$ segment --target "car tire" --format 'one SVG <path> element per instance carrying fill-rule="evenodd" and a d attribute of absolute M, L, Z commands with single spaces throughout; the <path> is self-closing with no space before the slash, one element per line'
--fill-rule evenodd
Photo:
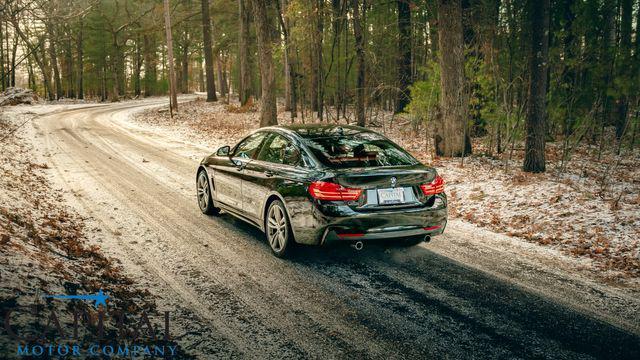
<path fill-rule="evenodd" d="M 210 189 L 209 180 L 206 171 L 203 170 L 199 172 L 197 179 L 197 197 L 198 205 L 202 213 L 209 215 L 216 215 L 220 213 L 220 209 L 214 206 L 214 203 L 212 198 Z"/>
<path fill-rule="evenodd" d="M 292 230 L 286 209 L 282 201 L 278 200 L 275 200 L 270 203 L 266 213 L 265 224 L 265 237 L 274 255 L 281 258 L 287 257 L 290 253 L 295 243 L 293 239 Z"/>

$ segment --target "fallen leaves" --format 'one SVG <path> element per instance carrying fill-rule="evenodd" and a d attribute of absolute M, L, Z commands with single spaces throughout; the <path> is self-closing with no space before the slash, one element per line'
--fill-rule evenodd
<path fill-rule="evenodd" d="M 114 298 L 128 306 L 132 306 L 124 300 L 141 296 L 137 289 L 131 287 L 131 281 L 122 273 L 119 265 L 110 258 L 105 256 L 100 249 L 88 240 L 83 218 L 66 205 L 64 194 L 61 190 L 53 189 L 47 178 L 45 170 L 49 169 L 49 164 L 31 161 L 38 157 L 20 136 L 20 131 L 2 144 L 0 155 L 0 227 L 0 271 L 2 277 L 0 284 L 0 303 L 18 289 L 23 293 L 34 294 L 38 292 L 49 292 L 53 289 L 60 290 L 66 282 L 85 292 L 93 292 L 101 288 L 113 294 L 123 294 Z M 0 128 L 8 127 L 7 123 L 0 119 Z"/>

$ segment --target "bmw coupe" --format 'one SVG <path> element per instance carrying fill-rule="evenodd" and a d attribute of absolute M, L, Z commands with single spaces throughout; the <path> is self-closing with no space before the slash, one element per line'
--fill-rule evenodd
<path fill-rule="evenodd" d="M 347 242 L 359 251 L 365 242 L 378 239 L 386 239 L 406 245 L 415 245 L 443 232 L 447 222 L 447 198 L 444 192 L 444 182 L 434 168 L 423 165 L 406 151 L 382 135 L 364 128 L 344 125 L 290 125 L 261 128 L 246 136 L 234 147 L 222 146 L 215 153 L 204 158 L 197 169 L 196 177 L 197 199 L 200 210 L 205 214 L 216 215 L 222 210 L 255 226 L 264 232 L 273 253 L 279 257 L 285 257 L 296 244 L 323 245 L 332 242 Z"/>

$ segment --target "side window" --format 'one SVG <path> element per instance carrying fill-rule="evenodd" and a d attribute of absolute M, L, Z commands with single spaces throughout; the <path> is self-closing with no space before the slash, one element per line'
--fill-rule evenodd
<path fill-rule="evenodd" d="M 266 134 L 265 132 L 260 132 L 252 135 L 245 139 L 240 143 L 236 147 L 234 151 L 233 157 L 241 158 L 246 159 L 253 159 L 260 147 L 260 146 Z"/>
<path fill-rule="evenodd" d="M 282 136 L 277 134 L 274 134 L 262 150 L 259 156 L 259 160 L 273 163 L 290 165 L 294 166 L 300 164 L 300 152 L 289 140 Z"/>

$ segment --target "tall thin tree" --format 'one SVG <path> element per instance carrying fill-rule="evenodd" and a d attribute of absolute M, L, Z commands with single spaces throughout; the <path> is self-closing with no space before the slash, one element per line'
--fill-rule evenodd
<path fill-rule="evenodd" d="M 260 126 L 263 127 L 277 124 L 277 116 L 275 86 L 275 75 L 272 51 L 272 36 L 269 25 L 269 20 L 267 14 L 267 0 L 253 0 L 252 5 L 254 16 L 258 46 L 260 63 L 261 83 L 261 103 Z"/>
<path fill-rule="evenodd" d="M 523 167 L 523 171 L 536 173 L 545 171 L 545 141 L 546 131 L 547 73 L 549 54 L 549 14 L 550 0 L 527 0 L 528 22 L 531 44 L 529 59 L 529 68 L 530 78 L 528 90 L 528 96 L 526 122 L 525 154 Z"/>
<path fill-rule="evenodd" d="M 172 36 L 171 28 L 170 11 L 169 0 L 163 0 L 164 8 L 164 15 L 165 27 L 167 46 L 167 59 L 169 70 L 170 98 L 170 107 L 171 113 L 173 110 L 177 111 L 178 109 L 176 83 L 176 77 L 174 65 L 173 43 Z"/>
<path fill-rule="evenodd" d="M 206 82 L 207 94 L 207 101 L 217 101 L 214 74 L 214 69 L 212 49 L 211 30 L 211 24 L 209 10 L 209 0 L 201 0 L 202 14 L 203 40 L 205 63 Z"/>
<path fill-rule="evenodd" d="M 438 0 L 438 18 L 439 60 L 441 71 L 441 103 L 442 117 L 435 143 L 436 147 L 436 154 L 444 156 L 463 156 L 468 153 L 469 147 L 466 142 L 467 136 L 468 96 L 465 86 L 464 47 L 461 0 Z"/>
<path fill-rule="evenodd" d="M 360 0 L 352 0 L 352 11 L 353 9 L 352 19 L 354 30 L 356 53 L 357 68 L 356 85 L 355 114 L 358 127 L 359 126 L 365 126 L 365 108 L 364 104 L 365 90 L 365 65 L 364 39 L 361 21 L 360 6 Z"/>
<path fill-rule="evenodd" d="M 249 24 L 250 20 L 249 9 L 247 9 L 247 5 L 249 5 L 248 0 L 239 0 L 239 28 L 238 54 L 239 64 L 239 99 L 241 105 L 245 105 L 248 101 L 252 93 L 251 82 L 251 76 L 249 64 Z"/>
<path fill-rule="evenodd" d="M 411 12 L 409 0 L 397 0 L 399 42 L 398 40 L 397 79 L 398 92 L 395 107 L 395 113 L 402 112 L 410 99 L 408 91 L 408 86 L 412 83 L 411 65 L 412 47 L 411 24 Z"/>

